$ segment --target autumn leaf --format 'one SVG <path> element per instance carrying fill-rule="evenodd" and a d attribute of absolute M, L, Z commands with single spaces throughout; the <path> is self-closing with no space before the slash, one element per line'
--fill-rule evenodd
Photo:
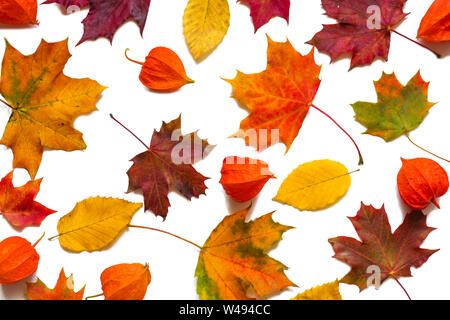
<path fill-rule="evenodd" d="M 151 277 L 148 264 L 143 265 L 138 263 L 131 264 L 120 264 L 112 266 L 104 270 L 101 275 L 101 279 L 103 294 L 106 300 L 142 300 L 145 296 L 149 283 L 150 285 Z"/>
<path fill-rule="evenodd" d="M 255 32 L 262 26 L 269 22 L 269 20 L 276 16 L 278 16 L 284 19 L 289 23 L 290 0 L 238 0 L 238 2 L 246 4 L 250 7 L 251 16 L 254 24 Z"/>
<path fill-rule="evenodd" d="M 58 235 L 49 239 L 58 238 L 61 245 L 64 249 L 74 252 L 79 252 L 86 251 L 90 252 L 104 249 L 113 243 L 127 227 L 133 216 L 143 205 L 119 199 L 111 198 L 96 197 L 84 200 L 76 204 L 73 210 L 60 219 L 57 227 Z"/>
<path fill-rule="evenodd" d="M 320 84 L 319 76 L 321 67 L 315 64 L 313 49 L 308 55 L 303 56 L 294 49 L 288 40 L 286 43 L 273 42 L 268 36 L 267 62 L 267 70 L 257 74 L 244 74 L 239 71 L 234 80 L 226 80 L 234 88 L 233 97 L 248 108 L 251 112 L 249 116 L 241 122 L 240 128 L 244 131 L 255 129 L 255 137 L 246 137 L 246 144 L 248 145 L 256 143 L 257 149 L 262 150 L 271 145 L 271 130 L 279 130 L 279 140 L 285 144 L 288 151 L 301 127 L 315 96 Z M 265 130 L 267 137 L 267 144 L 261 143 L 260 135 L 261 130 Z"/>
<path fill-rule="evenodd" d="M 24 186 L 15 188 L 12 181 L 13 177 L 13 171 L 12 171 L 0 181 L 0 213 L 4 216 L 7 221 L 17 228 L 22 229 L 28 226 L 40 226 L 41 222 L 49 215 L 57 211 L 49 209 L 34 200 L 40 190 L 40 186 L 42 179 L 27 182 Z"/>
<path fill-rule="evenodd" d="M 68 9 L 72 6 L 75 6 L 79 8 L 83 8 L 88 6 L 89 4 L 88 0 L 48 0 L 42 3 L 45 4 L 51 4 L 56 3 L 61 5 Z"/>
<path fill-rule="evenodd" d="M 397 184 L 400 195 L 403 200 L 411 209 L 418 210 L 423 210 L 431 203 L 435 204 L 439 209 L 439 204 L 437 203 L 436 199 L 446 194 L 449 188 L 449 179 L 445 170 L 436 162 L 430 159 L 422 158 L 409 159 L 409 160 L 402 158 L 402 167 L 397 176 Z"/>
<path fill-rule="evenodd" d="M 195 273 L 197 280 L 197 292 L 201 299 L 228 300 L 260 298 L 264 298 L 289 286 L 296 286 L 286 276 L 284 272 L 287 268 L 281 263 L 267 255 L 267 251 L 274 247 L 281 239 L 284 232 L 292 228 L 272 221 L 272 213 L 267 214 L 253 221 L 247 222 L 245 220 L 249 209 L 244 209 L 224 218 L 222 222 L 215 228 L 201 249 Z"/>
<path fill-rule="evenodd" d="M 53 43 L 42 42 L 34 54 L 27 56 L 23 55 L 6 42 L 6 49 L 3 60 L 0 84 L 0 92 L 7 101 L 2 101 L 9 106 L 12 112 L 0 143 L 11 148 L 14 155 L 13 168 L 26 168 L 32 178 L 36 175 L 41 161 L 44 148 L 68 151 L 86 149 L 81 133 L 73 128 L 73 122 L 78 116 L 87 114 L 97 109 L 95 105 L 101 93 L 105 89 L 95 81 L 88 79 L 71 79 L 63 74 L 63 70 L 70 56 L 67 45 L 67 40 L 61 42 Z"/>
<path fill-rule="evenodd" d="M 359 156 L 359 163 L 363 164 L 362 157 L 356 144 L 347 132 L 340 126 L 325 112 L 314 106 L 313 101 L 321 82 L 319 78 L 321 67 L 315 63 L 313 49 L 308 55 L 304 56 L 297 52 L 288 40 L 284 43 L 274 42 L 268 36 L 267 63 L 267 69 L 261 73 L 253 74 L 244 74 L 239 72 L 233 80 L 225 80 L 233 86 L 233 97 L 250 111 L 250 115 L 241 122 L 239 132 L 234 136 L 244 138 L 247 145 L 255 147 L 260 151 L 280 141 L 286 145 L 286 153 L 290 148 L 292 143 L 296 137 L 311 106 L 333 121 L 344 133 L 348 135 L 357 148 Z"/>
<path fill-rule="evenodd" d="M 102 0 L 89 0 L 89 12 L 87 16 L 82 22 L 84 26 L 84 33 L 78 45 L 87 40 L 94 40 L 101 37 L 106 37 L 112 44 L 112 41 L 114 34 L 119 27 L 128 20 L 131 19 L 137 23 L 140 29 L 141 36 L 142 35 L 145 25 L 151 0 L 110 0 L 106 1 Z"/>
<path fill-rule="evenodd" d="M 37 16 L 37 9 L 38 5 L 36 0 L 2 0 L 0 3 L 0 24 L 17 25 L 38 24 L 36 16 Z"/>
<path fill-rule="evenodd" d="M 185 9 L 183 19 L 183 25 L 185 40 L 192 55 L 197 62 L 199 62 L 211 53 L 220 44 L 227 33 L 230 21 L 230 14 L 228 0 L 189 0 Z"/>
<path fill-rule="evenodd" d="M 406 0 L 322 0 L 322 5 L 328 16 L 337 20 L 338 24 L 323 25 L 323 29 L 319 32 L 307 43 L 317 47 L 319 51 L 325 52 L 329 54 L 332 62 L 336 61 L 340 57 L 347 54 L 351 54 L 351 63 L 350 70 L 357 66 L 370 65 L 377 57 L 387 61 L 390 47 L 391 33 L 395 33 L 434 53 L 439 58 L 442 56 L 422 44 L 396 31 L 395 27 L 403 21 L 407 15 L 402 11 Z"/>
<path fill-rule="evenodd" d="M 323 30 L 317 33 L 308 43 L 329 54 L 332 62 L 336 61 L 339 57 L 345 54 L 350 53 L 352 57 L 351 62 L 351 69 L 357 66 L 367 65 L 372 63 L 377 56 L 387 61 L 389 52 L 391 37 L 391 32 L 393 28 L 403 21 L 407 14 L 403 13 L 403 8 L 406 0 L 322 0 L 322 5 L 328 16 L 337 20 L 339 24 L 324 25 Z M 379 27 L 376 25 L 377 21 L 375 16 L 379 11 L 381 18 Z M 370 6 L 373 6 L 373 10 L 370 10 Z M 372 28 L 371 22 L 375 23 Z"/>
<path fill-rule="evenodd" d="M 126 58 L 132 62 L 142 65 L 142 69 L 139 78 L 142 84 L 151 90 L 167 92 L 174 91 L 189 83 L 195 82 L 187 76 L 183 63 L 176 53 L 170 49 L 165 47 L 157 47 L 152 49 L 146 59 L 145 63 L 130 59 L 127 55 L 127 51 L 125 52 Z"/>
<path fill-rule="evenodd" d="M 384 207 L 378 210 L 373 207 L 362 204 L 358 214 L 350 219 L 361 241 L 347 237 L 340 237 L 329 239 L 335 253 L 335 258 L 344 262 L 350 266 L 352 270 L 339 282 L 356 285 L 362 290 L 367 287 L 368 277 L 374 274 L 367 270 L 371 266 L 376 266 L 380 268 L 380 283 L 391 277 L 397 281 L 401 277 L 412 277 L 410 267 L 417 268 L 424 264 L 432 254 L 439 250 L 431 250 L 419 248 L 433 228 L 426 226 L 426 217 L 421 211 L 414 211 L 406 215 L 402 223 L 393 234 Z"/>
<path fill-rule="evenodd" d="M 82 300 L 83 298 L 85 286 L 80 291 L 76 292 L 74 290 L 74 283 L 72 274 L 68 279 L 65 275 L 64 269 L 62 268 L 58 279 L 54 289 L 50 289 L 39 279 L 34 283 L 27 283 L 27 291 L 26 295 L 28 300 Z"/>
<path fill-rule="evenodd" d="M 383 74 L 379 81 L 375 81 L 374 83 L 377 94 L 377 103 L 365 102 L 357 102 L 351 105 L 355 112 L 355 119 L 368 129 L 363 133 L 383 138 L 387 143 L 403 135 L 405 135 L 411 143 L 422 150 L 450 163 L 450 161 L 427 150 L 416 144 L 411 138 L 409 133 L 420 125 L 427 115 L 429 111 L 435 104 L 428 101 L 428 92 L 429 82 L 425 82 L 422 78 L 419 71 L 408 83 L 405 87 L 398 81 L 394 73 L 390 74 Z"/>
<path fill-rule="evenodd" d="M 299 294 L 290 300 L 343 300 L 339 290 L 339 283 L 336 279 L 336 281 L 324 284 L 307 290 Z"/>
<path fill-rule="evenodd" d="M 342 198 L 347 192 L 350 186 L 351 182 L 350 174 L 345 166 L 338 162 L 329 160 L 319 160 L 305 163 L 296 168 L 283 182 L 273 200 L 290 205 L 300 210 L 309 210 L 314 211 L 326 208 L 334 204 Z"/>
<path fill-rule="evenodd" d="M 150 210 L 157 216 L 166 217 L 170 203 L 168 197 L 168 192 L 172 189 L 177 191 L 190 201 L 192 197 L 198 198 L 201 194 L 205 194 L 206 186 L 203 182 L 208 179 L 195 170 L 192 164 L 206 156 L 212 148 L 206 141 L 199 138 L 196 132 L 185 135 L 181 134 L 181 115 L 176 119 L 168 123 L 163 122 L 160 131 L 154 130 L 151 141 L 150 148 L 127 128 L 111 115 L 114 120 L 134 136 L 146 147 L 147 151 L 140 153 L 131 160 L 133 164 L 127 172 L 129 179 L 129 184 L 128 193 L 139 189 L 143 191 L 145 210 Z"/>
<path fill-rule="evenodd" d="M 367 128 L 366 134 L 381 137 L 387 142 L 391 141 L 417 128 L 422 122 L 430 109 L 435 104 L 428 101 L 428 89 L 429 83 L 423 81 L 419 71 L 408 83 L 406 86 L 402 86 L 394 74 L 383 74 L 379 81 L 374 82 L 378 99 L 377 103 L 363 102 L 357 102 L 351 105 L 355 112 L 355 119 Z"/>
<path fill-rule="evenodd" d="M 10 284 L 15 283 L 28 277 L 36 271 L 39 263 L 40 257 L 35 248 L 42 238 L 42 237 L 33 245 L 25 239 L 17 236 L 13 236 L 5 239 L 0 242 L 0 284 Z"/>
<path fill-rule="evenodd" d="M 423 18 L 421 22 L 420 27 L 418 31 L 417 37 L 430 42 L 437 42 L 450 41 L 450 2 L 447 0 L 435 0 Z"/>
<path fill-rule="evenodd" d="M 269 170 L 268 164 L 263 161 L 247 158 L 242 158 L 234 156 L 231 156 L 224 159 L 221 171 L 221 178 L 219 182 L 221 183 L 226 193 L 236 201 L 241 202 L 245 202 L 254 198 L 261 190 L 269 179 L 274 178 L 274 175 Z"/>

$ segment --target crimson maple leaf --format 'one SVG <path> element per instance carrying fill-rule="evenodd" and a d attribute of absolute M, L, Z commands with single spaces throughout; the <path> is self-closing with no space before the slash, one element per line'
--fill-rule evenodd
<path fill-rule="evenodd" d="M 150 210 L 156 215 L 166 218 L 170 204 L 168 197 L 168 193 L 172 187 L 189 200 L 193 197 L 198 197 L 202 194 L 205 194 L 206 186 L 204 182 L 207 178 L 195 170 L 192 164 L 199 160 L 208 154 L 212 148 L 207 141 L 199 138 L 196 132 L 185 135 L 181 135 L 181 114 L 178 118 L 168 123 L 163 122 L 160 131 L 154 130 L 151 141 L 150 147 L 145 146 L 148 150 L 135 156 L 132 160 L 133 164 L 130 168 L 127 173 L 129 177 L 129 184 L 128 193 L 140 189 L 143 191 L 145 210 Z M 131 133 L 131 131 L 111 116 L 118 123 Z"/>
<path fill-rule="evenodd" d="M 397 281 L 399 277 L 412 277 L 410 267 L 419 267 L 425 263 L 431 255 L 437 251 L 419 248 L 428 235 L 434 228 L 426 226 L 426 217 L 421 211 L 414 211 L 406 215 L 402 223 L 393 234 L 384 207 L 378 210 L 373 207 L 362 204 L 361 208 L 355 217 L 349 218 L 362 241 L 347 237 L 340 237 L 328 239 L 335 252 L 335 258 L 344 262 L 350 266 L 351 270 L 340 282 L 357 285 L 362 290 L 367 287 L 367 280 L 371 275 L 369 267 L 376 266 L 380 268 L 380 283 L 391 277 Z"/>
<path fill-rule="evenodd" d="M 254 24 L 255 32 L 262 26 L 267 23 L 271 19 L 276 16 L 283 18 L 289 23 L 290 0 L 238 0 L 238 2 L 245 3 L 250 7 L 251 15 Z"/>
<path fill-rule="evenodd" d="M 88 15 L 82 22 L 84 25 L 84 33 L 78 45 L 87 40 L 94 40 L 100 37 L 105 37 L 112 42 L 113 36 L 115 32 L 123 23 L 129 19 L 134 20 L 139 26 L 141 34 L 142 34 L 146 21 L 151 0 L 110 0 L 106 1 L 102 0 L 88 0 L 90 9 Z"/>
<path fill-rule="evenodd" d="M 67 9 L 72 6 L 75 6 L 81 8 L 88 6 L 88 0 L 48 0 L 43 3 L 44 4 L 51 4 L 56 3 L 62 5 Z"/>
<path fill-rule="evenodd" d="M 345 54 L 350 53 L 352 56 L 350 69 L 359 66 L 371 64 L 377 56 L 387 61 L 390 47 L 391 32 L 395 26 L 399 24 L 408 14 L 403 13 L 403 7 L 407 0 L 322 0 L 322 5 L 328 16 L 337 20 L 339 24 L 324 25 L 323 30 L 317 33 L 308 43 L 329 54 L 332 62 Z"/>
<path fill-rule="evenodd" d="M 44 219 L 49 215 L 56 212 L 35 201 L 34 200 L 40 190 L 40 186 L 42 179 L 34 180 L 30 181 L 23 186 L 15 188 L 12 181 L 13 177 L 13 172 L 11 172 L 0 181 L 0 213 L 4 216 L 7 221 L 17 228 L 22 229 L 28 226 L 39 226 Z"/>

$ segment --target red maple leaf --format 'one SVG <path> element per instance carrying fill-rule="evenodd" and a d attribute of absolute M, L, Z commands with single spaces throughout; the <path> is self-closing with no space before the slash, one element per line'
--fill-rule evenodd
<path fill-rule="evenodd" d="M 185 135 L 181 135 L 181 115 L 176 119 L 168 123 L 163 122 L 160 131 L 154 130 L 151 141 L 150 147 L 147 146 L 128 129 L 111 115 L 112 118 L 140 141 L 148 150 L 139 154 L 132 159 L 133 163 L 127 173 L 129 177 L 129 184 L 128 193 L 140 189 L 143 191 L 145 210 L 150 210 L 156 215 L 166 218 L 170 204 L 168 197 L 168 193 L 171 188 L 177 191 L 189 200 L 193 197 L 198 197 L 202 194 L 205 194 L 206 186 L 203 182 L 208 179 L 194 169 L 192 164 L 208 154 L 211 148 L 207 141 L 199 138 L 196 132 Z"/>
<path fill-rule="evenodd" d="M 430 256 L 438 250 L 431 250 L 419 248 L 428 235 L 434 228 L 426 226 L 426 217 L 421 211 L 414 211 L 406 215 L 402 223 L 393 234 L 384 207 L 378 210 L 373 207 L 362 204 L 361 208 L 355 217 L 349 218 L 357 232 L 361 241 L 347 237 L 340 237 L 328 239 L 335 252 L 335 258 L 344 262 L 350 266 L 351 270 L 340 282 L 357 285 L 362 290 L 367 287 L 367 280 L 372 274 L 368 271 L 370 266 L 376 266 L 380 268 L 380 283 L 391 277 L 397 281 L 399 277 L 412 277 L 410 267 L 419 267 L 427 261 Z"/>
<path fill-rule="evenodd" d="M 391 32 L 395 26 L 401 22 L 408 14 L 403 13 L 403 7 L 407 0 L 322 0 L 322 5 L 328 16 L 337 20 L 339 24 L 324 25 L 323 30 L 317 33 L 308 43 L 329 54 L 332 62 L 341 56 L 348 53 L 352 54 L 351 65 L 351 69 L 357 66 L 367 65 L 372 63 L 377 56 L 387 61 L 389 52 L 391 36 Z M 379 20 L 379 25 L 377 25 L 377 14 L 380 13 Z"/>
<path fill-rule="evenodd" d="M 87 40 L 94 40 L 100 37 L 105 37 L 112 42 L 113 36 L 115 32 L 123 23 L 129 19 L 134 20 L 139 26 L 141 34 L 142 34 L 146 21 L 151 0 L 110 0 L 106 1 L 102 0 L 89 0 L 89 5 L 90 9 L 87 17 L 83 20 L 84 28 L 84 33 L 78 45 Z"/>
<path fill-rule="evenodd" d="M 30 181 L 23 186 L 15 188 L 12 181 L 13 177 L 13 172 L 11 172 L 0 181 L 0 213 L 4 216 L 7 221 L 17 228 L 22 229 L 28 226 L 40 226 L 41 222 L 49 215 L 56 212 L 35 201 L 34 200 L 40 190 L 40 186 L 42 179 L 34 180 Z"/>
<path fill-rule="evenodd" d="M 44 4 L 51 4 L 56 3 L 62 5 L 67 9 L 72 6 L 77 6 L 75 7 L 83 8 L 88 6 L 88 0 L 48 0 L 43 3 Z"/>
<path fill-rule="evenodd" d="M 250 7 L 251 15 L 254 24 L 255 32 L 262 26 L 267 23 L 271 19 L 276 16 L 278 16 L 284 19 L 289 23 L 290 0 L 238 0 L 238 2 L 245 3 Z"/>

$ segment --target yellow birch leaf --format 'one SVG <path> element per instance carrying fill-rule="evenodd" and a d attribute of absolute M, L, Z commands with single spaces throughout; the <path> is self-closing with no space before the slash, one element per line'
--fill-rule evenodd
<path fill-rule="evenodd" d="M 307 290 L 299 294 L 290 300 L 342 300 L 342 297 L 339 291 L 339 283 L 336 279 L 336 281 L 324 284 Z"/>
<path fill-rule="evenodd" d="M 351 183 L 351 179 L 348 171 L 345 166 L 338 162 L 327 160 L 318 160 L 302 164 L 297 168 L 285 179 L 273 200 L 290 205 L 300 210 L 307 210 L 314 211 L 326 208 L 335 203 L 347 193 Z"/>
<path fill-rule="evenodd" d="M 222 41 L 228 30 L 230 19 L 230 12 L 227 0 L 189 0 L 184 13 L 183 21 L 184 35 L 189 49 L 192 55 L 197 62 L 201 60 L 211 53 Z"/>
<path fill-rule="evenodd" d="M 89 198 L 78 203 L 76 205 L 72 211 L 60 219 L 57 226 L 59 241 L 62 247 L 67 250 L 74 252 L 79 252 L 86 251 L 90 252 L 103 249 L 110 245 L 121 233 L 127 226 L 133 216 L 142 206 L 142 204 L 129 202 L 121 199 L 96 197 L 94 198 Z"/>

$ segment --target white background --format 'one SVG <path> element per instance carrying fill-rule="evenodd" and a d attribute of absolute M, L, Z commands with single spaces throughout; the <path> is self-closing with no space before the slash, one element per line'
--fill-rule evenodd
<path fill-rule="evenodd" d="M 211 154 L 194 167 L 208 178 L 206 195 L 190 202 L 174 193 L 170 194 L 171 207 L 166 221 L 142 210 L 134 216 L 132 223 L 164 229 L 202 244 L 224 216 L 248 205 L 235 203 L 226 197 L 219 182 L 222 159 L 229 155 L 247 156 L 265 160 L 278 178 L 270 180 L 254 202 L 251 219 L 275 210 L 274 220 L 296 228 L 286 233 L 283 242 L 269 254 L 291 268 L 285 273 L 300 288 L 292 288 L 273 298 L 287 299 L 308 288 L 343 277 L 349 270 L 348 266 L 332 258 L 333 250 L 326 239 L 342 235 L 356 237 L 356 233 L 347 217 L 355 215 L 362 202 L 380 207 L 384 202 L 393 230 L 401 223 L 407 210 L 399 199 L 396 184 L 396 175 L 401 165 L 400 158 L 429 157 L 402 137 L 388 144 L 379 138 L 361 134 L 365 129 L 353 119 L 354 113 L 349 104 L 360 100 L 375 102 L 376 95 L 371 81 L 378 80 L 382 73 L 395 71 L 403 85 L 420 69 L 424 79 L 430 82 L 429 101 L 438 102 L 420 127 L 411 134 L 412 139 L 440 154 L 450 157 L 448 121 L 450 117 L 449 57 L 439 60 L 431 53 L 396 35 L 392 35 L 392 44 L 388 62 L 377 61 L 370 66 L 348 71 L 350 59 L 343 59 L 331 65 L 327 55 L 316 52 L 316 62 L 323 65 L 321 76 L 322 83 L 314 103 L 329 113 L 355 137 L 363 152 L 365 163 L 360 172 L 352 175 L 352 185 L 346 197 L 329 209 L 317 212 L 302 212 L 271 200 L 286 176 L 299 165 L 308 161 L 327 158 L 342 162 L 351 171 L 357 168 L 357 158 L 353 145 L 335 125 L 312 108 L 287 156 L 284 145 L 278 144 L 259 154 L 245 145 L 242 139 L 226 139 L 239 129 L 239 123 L 247 114 L 230 96 L 232 87 L 220 78 L 234 78 L 237 69 L 247 73 L 261 72 L 266 66 L 266 33 L 276 41 L 285 41 L 287 36 L 298 51 L 305 55 L 312 49 L 305 42 L 321 29 L 321 23 L 334 23 L 324 15 L 319 1 L 292 0 L 289 26 L 282 18 L 274 18 L 255 34 L 247 7 L 230 0 L 231 24 L 224 41 L 214 53 L 200 64 L 196 64 L 187 49 L 182 32 L 182 17 L 187 1 L 152 0 L 143 39 L 133 21 L 118 29 L 111 46 L 107 39 L 86 42 L 75 48 L 84 31 L 81 22 L 87 14 L 87 9 L 66 16 L 58 5 L 40 5 L 38 14 L 39 26 L 28 28 L 0 28 L 0 34 L 24 54 L 33 54 L 42 38 L 52 43 L 68 38 L 72 57 L 66 65 L 65 74 L 74 78 L 89 77 L 108 87 L 98 104 L 99 111 L 75 121 L 75 127 L 83 133 L 88 149 L 74 152 L 46 151 L 37 177 L 45 177 L 37 200 L 58 212 L 48 217 L 39 228 L 29 227 L 19 233 L 0 217 L 0 239 L 19 234 L 33 243 L 45 231 L 47 236 L 37 247 L 41 260 L 36 275 L 26 280 L 31 281 L 37 276 L 50 287 L 54 286 L 61 267 L 74 274 L 76 290 L 87 284 L 85 295 L 101 293 L 100 274 L 106 268 L 117 263 L 132 262 L 149 263 L 152 277 L 145 299 L 197 299 L 194 273 L 198 255 L 196 248 L 169 236 L 150 231 L 133 229 L 125 232 L 108 251 L 74 254 L 64 251 L 57 241 L 48 242 L 46 238 L 55 234 L 58 219 L 70 211 L 78 201 L 97 195 L 123 198 L 140 203 L 144 200 L 140 194 L 127 194 L 129 159 L 144 150 L 142 145 L 109 118 L 111 112 L 146 142 L 150 141 L 153 130 L 160 127 L 162 120 L 170 121 L 182 113 L 182 126 L 185 133 L 200 129 L 200 136 L 217 145 Z M 441 210 L 429 210 L 428 225 L 439 228 L 429 236 L 422 247 L 432 249 L 441 248 L 419 269 L 413 269 L 413 277 L 400 280 L 414 299 L 433 299 L 448 298 L 450 255 L 450 196 L 441 198 Z M 183 61 L 189 76 L 197 82 L 169 95 L 150 92 L 138 80 L 140 67 L 125 60 L 124 49 L 130 48 L 130 56 L 141 61 L 154 46 L 166 46 L 176 51 Z M 404 293 L 394 281 L 388 280 L 377 290 L 371 288 L 360 293 L 356 286 L 340 285 L 343 299 L 405 299 Z M 421 19 L 433 0 L 409 0 L 404 11 L 412 13 L 396 30 L 414 38 Z M 22 299 L 26 281 L 15 284 L 0 287 L 0 299 Z M 1 145 L 0 150 L 0 177 L 5 176 L 12 168 L 12 151 Z M 17 187 L 29 180 L 26 170 L 15 170 L 14 182 Z M 0 106 L 0 131 L 4 128 L 11 110 Z M 450 46 L 443 44 L 435 48 L 448 55 Z M 4 50 L 4 42 L 0 40 L 0 56 Z M 440 162 L 448 171 L 448 164 Z"/>

